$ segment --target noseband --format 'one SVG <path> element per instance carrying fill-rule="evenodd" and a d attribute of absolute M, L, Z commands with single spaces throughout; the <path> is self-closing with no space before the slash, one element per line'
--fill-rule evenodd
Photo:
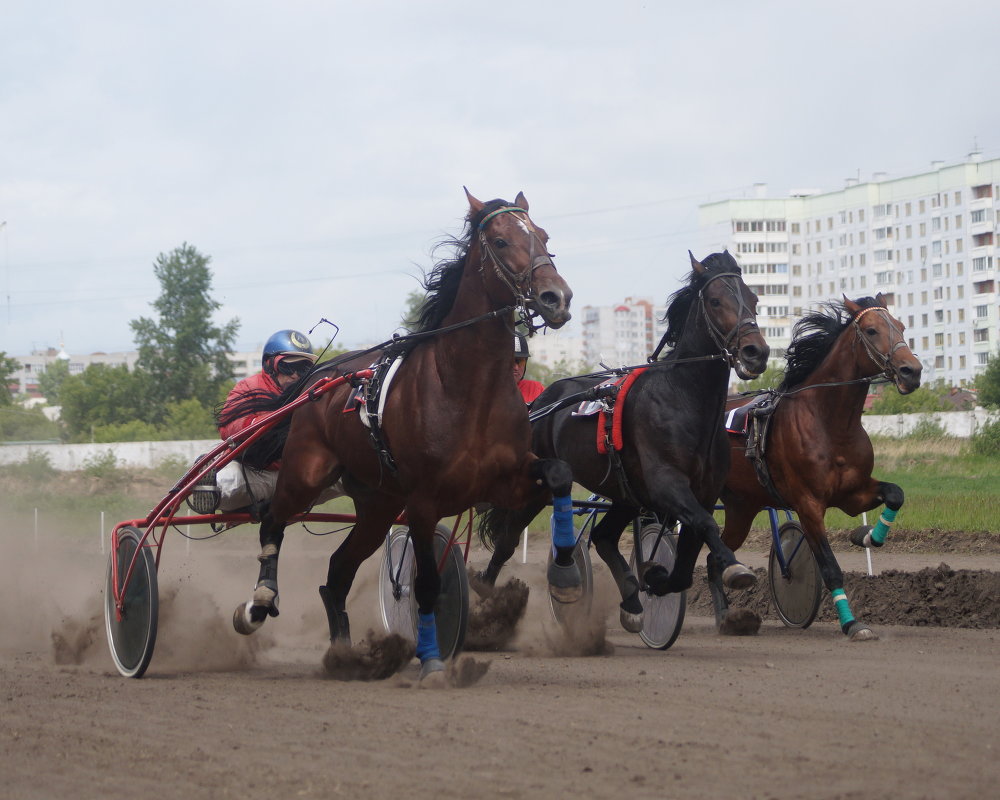
<path fill-rule="evenodd" d="M 738 322 L 726 335 L 719 329 L 708 313 L 705 303 L 704 292 L 713 281 L 727 277 L 738 277 L 732 273 L 722 273 L 708 278 L 698 293 L 700 310 L 712 338 L 716 345 L 727 359 L 731 367 L 735 368 L 740 347 L 740 343 L 745 333 L 759 330 L 758 326 L 743 298 L 742 293 L 735 287 L 727 283 L 727 287 L 737 299 L 738 307 Z"/>
<path fill-rule="evenodd" d="M 881 367 L 881 374 L 894 383 L 898 383 L 898 373 L 891 360 L 896 350 L 907 346 L 904 339 L 902 330 L 895 325 L 887 310 L 879 306 L 872 306 L 862 310 L 853 318 L 852 323 L 856 326 L 857 334 L 855 345 L 857 340 L 861 341 L 868 355 L 876 366 Z M 870 342 L 861 329 L 860 320 L 866 314 L 873 311 L 881 311 L 889 329 L 896 332 L 899 338 L 889 349 L 888 353 L 883 354 Z"/>
<path fill-rule="evenodd" d="M 492 263 L 494 271 L 501 281 L 512 293 L 519 308 L 526 309 L 527 301 L 534 299 L 531 283 L 535 270 L 545 266 L 551 266 L 555 271 L 555 266 L 545 247 L 541 247 L 542 253 L 536 256 L 535 251 L 535 243 L 542 244 L 525 209 L 512 206 L 504 206 L 493 211 L 485 216 L 478 226 L 479 237 L 481 249 L 480 272 L 484 271 L 488 257 Z M 524 214 L 524 219 L 514 216 L 519 225 L 529 237 L 529 269 L 520 273 L 510 268 L 491 245 L 485 232 L 485 228 L 488 222 L 503 213 Z"/>

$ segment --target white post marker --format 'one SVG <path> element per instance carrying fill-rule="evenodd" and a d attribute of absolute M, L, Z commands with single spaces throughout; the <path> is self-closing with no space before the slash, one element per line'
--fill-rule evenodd
<path fill-rule="evenodd" d="M 105 552 L 105 512 L 101 510 L 100 515 L 100 538 L 101 554 L 103 555 Z"/>
<path fill-rule="evenodd" d="M 869 577 L 873 576 L 872 560 L 870 547 L 865 547 L 866 554 L 868 575 Z M 867 525 L 867 513 L 862 511 L 862 517 L 863 525 Z"/>
<path fill-rule="evenodd" d="M 522 563 L 527 564 L 527 556 L 528 534 L 528 528 L 526 527 L 523 532 L 523 544 L 522 559 Z"/>

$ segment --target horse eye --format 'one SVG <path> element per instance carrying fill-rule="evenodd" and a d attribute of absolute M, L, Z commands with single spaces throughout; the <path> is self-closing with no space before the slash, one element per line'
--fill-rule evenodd
<path fill-rule="evenodd" d="M 717 308 L 721 305 L 720 300 L 717 298 L 711 298 L 710 300 L 710 304 L 713 308 Z"/>
<path fill-rule="evenodd" d="M 499 249 L 503 249 L 503 248 L 507 247 L 507 242 L 501 238 L 497 238 L 494 243 L 494 246 Z"/>
<path fill-rule="evenodd" d="M 878 331 L 874 328 L 870 328 L 866 330 L 866 334 L 873 337 L 877 335 Z"/>

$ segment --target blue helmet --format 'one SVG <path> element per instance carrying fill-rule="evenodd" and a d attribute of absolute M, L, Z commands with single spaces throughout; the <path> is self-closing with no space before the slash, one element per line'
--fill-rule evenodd
<path fill-rule="evenodd" d="M 262 357 L 262 365 L 266 372 L 272 369 L 275 358 L 279 356 L 289 357 L 295 360 L 307 359 L 311 362 L 315 362 L 316 356 L 312 351 L 312 346 L 308 338 L 301 332 L 294 330 L 286 329 L 273 334 L 264 345 Z"/>

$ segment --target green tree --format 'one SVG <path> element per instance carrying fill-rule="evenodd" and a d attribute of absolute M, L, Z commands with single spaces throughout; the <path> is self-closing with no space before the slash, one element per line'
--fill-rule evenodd
<path fill-rule="evenodd" d="M 422 289 L 415 289 L 408 293 L 403 311 L 401 317 L 401 325 L 408 330 L 413 330 L 419 314 L 420 308 L 426 296 L 426 292 Z"/>
<path fill-rule="evenodd" d="M 952 410 L 952 406 L 943 399 L 943 395 L 948 391 L 941 381 L 929 386 L 922 386 L 907 395 L 901 395 L 893 386 L 885 386 L 881 393 L 873 403 L 870 413 L 874 415 L 881 415 L 928 412 Z"/>
<path fill-rule="evenodd" d="M 212 274 L 208 267 L 209 258 L 186 243 L 167 254 L 159 254 L 154 265 L 154 273 L 161 285 L 161 294 L 152 304 L 158 315 L 156 319 L 142 318 L 130 322 L 135 338 L 139 355 L 136 369 L 156 378 L 150 385 L 150 399 L 162 408 L 168 403 L 195 398 L 207 409 L 213 405 L 222 385 L 232 382 L 233 374 L 228 355 L 232 349 L 240 323 L 236 317 L 220 327 L 212 323 L 212 316 L 222 305 L 211 297 Z"/>
<path fill-rule="evenodd" d="M 58 424 L 49 420 L 39 408 L 24 408 L 16 403 L 0 408 L 0 441 L 45 441 L 58 440 L 60 436 L 60 429 Z"/>
<path fill-rule="evenodd" d="M 985 370 L 976 377 L 975 386 L 978 393 L 978 400 L 981 405 L 988 408 L 1000 407 L 1000 353 L 992 355 Z"/>
<path fill-rule="evenodd" d="M 784 377 L 784 371 L 783 367 L 773 366 L 769 365 L 762 374 L 751 380 L 747 381 L 739 381 L 736 385 L 736 391 L 740 393 L 747 392 L 761 391 L 771 389 L 776 389 Z"/>
<path fill-rule="evenodd" d="M 0 406 L 12 405 L 13 397 L 10 387 L 11 377 L 21 366 L 15 359 L 8 357 L 4 351 L 0 351 Z"/>
<path fill-rule="evenodd" d="M 39 375 L 38 382 L 39 389 L 50 405 L 59 405 L 59 392 L 63 382 L 70 376 L 68 361 L 60 358 L 49 364 L 43 372 Z"/>
<path fill-rule="evenodd" d="M 153 380 L 147 373 L 131 372 L 124 366 L 113 367 L 105 364 L 91 364 L 82 373 L 68 377 L 60 388 L 61 416 L 72 441 L 88 441 L 93 437 L 95 428 L 101 426 L 122 424 L 137 420 L 152 423 L 159 421 L 161 408 L 150 399 Z"/>

